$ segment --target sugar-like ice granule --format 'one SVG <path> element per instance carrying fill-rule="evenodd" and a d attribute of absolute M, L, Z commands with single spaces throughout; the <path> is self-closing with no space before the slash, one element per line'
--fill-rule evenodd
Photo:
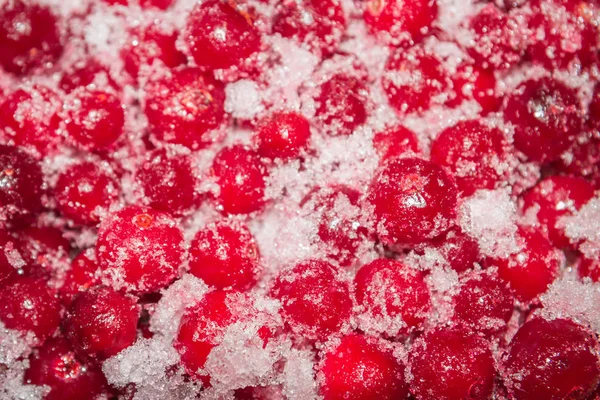
<path fill-rule="evenodd" d="M 283 373 L 284 383 L 283 381 L 284 394 L 288 400 L 302 400 L 318 398 L 317 393 L 317 386 L 314 373 L 314 354 L 307 350 L 303 350 L 291 349 L 286 355 L 287 360 L 284 367 Z"/>
<path fill-rule="evenodd" d="M 225 89 L 226 98 L 224 107 L 226 112 L 230 113 L 234 118 L 247 119 L 251 119 L 264 110 L 261 93 L 257 83 L 251 80 L 243 79 L 232 83 L 228 84 Z"/>
<path fill-rule="evenodd" d="M 25 360 L 17 360 L 11 363 L 9 368 L 5 370 L 0 367 L 0 399 L 7 400 L 42 400 L 51 389 L 47 386 L 28 385 L 24 383 L 24 374 L 29 366 L 29 362 L 26 358 Z"/>
<path fill-rule="evenodd" d="M 580 243 L 578 247 L 581 252 L 591 259 L 600 257 L 600 197 L 594 197 L 578 211 L 571 215 L 567 215 L 560 218 L 557 223 L 557 227 L 565 228 L 565 233 L 572 243 Z"/>

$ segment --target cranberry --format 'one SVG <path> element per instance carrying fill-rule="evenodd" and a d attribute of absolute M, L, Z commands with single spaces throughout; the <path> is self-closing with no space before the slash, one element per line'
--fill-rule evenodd
<path fill-rule="evenodd" d="M 144 199 L 149 205 L 158 210 L 169 212 L 175 215 L 181 215 L 193 208 L 199 202 L 195 187 L 197 183 L 197 178 L 193 168 L 191 157 L 170 148 L 155 150 L 147 154 L 144 161 L 137 171 L 135 177 L 143 189 Z"/>
<path fill-rule="evenodd" d="M 40 343 L 54 333 L 60 322 L 60 304 L 54 293 L 47 286 L 43 280 L 36 279 L 29 277 L 17 277 L 0 289 L 0 320 L 6 328 L 21 331 L 22 333 L 31 332 L 35 335 L 38 342 Z"/>
<path fill-rule="evenodd" d="M 255 135 L 255 140 L 257 143 L 258 152 L 261 156 L 273 159 L 291 159 L 299 156 L 308 146 L 311 134 L 309 122 L 303 115 L 295 112 L 275 112 L 268 117 L 261 120 L 258 125 Z"/>
<path fill-rule="evenodd" d="M 507 145 L 504 135 L 499 129 L 487 126 L 478 120 L 460 121 L 455 125 L 442 131 L 433 142 L 431 148 L 431 161 L 446 168 L 455 175 L 457 187 L 464 197 L 469 196 L 479 189 L 494 189 L 506 174 L 507 164 Z"/>
<path fill-rule="evenodd" d="M 235 1 L 209 0 L 195 6 L 188 17 L 187 28 L 184 38 L 189 48 L 190 53 L 198 65 L 213 69 L 228 68 L 232 66 L 240 66 L 243 60 L 260 50 L 261 42 L 260 33 L 254 25 L 253 17 L 243 5 Z"/>
<path fill-rule="evenodd" d="M 80 87 L 88 87 L 92 89 L 91 85 L 96 85 L 98 89 L 103 89 L 109 87 L 116 91 L 120 89 L 119 85 L 113 80 L 107 68 L 94 58 L 85 59 L 79 60 L 68 69 L 64 71 L 59 83 L 59 86 L 64 92 L 69 93 Z"/>
<path fill-rule="evenodd" d="M 105 392 L 108 386 L 102 370 L 95 364 L 79 360 L 72 350 L 65 338 L 53 338 L 48 341 L 31 355 L 29 359 L 29 368 L 25 371 L 24 382 L 30 384 L 47 386 L 50 390 L 44 397 L 45 400 L 78 400 L 86 398 L 93 398 Z"/>
<path fill-rule="evenodd" d="M 98 266 L 94 250 L 95 249 L 91 248 L 83 251 L 72 260 L 71 267 L 66 273 L 62 287 L 60 289 L 61 296 L 66 303 L 70 303 L 77 294 L 100 284 L 100 280 L 97 276 Z"/>
<path fill-rule="evenodd" d="M 383 37 L 385 41 L 395 45 L 403 44 L 413 42 L 421 38 L 430 31 L 432 22 L 436 19 L 438 12 L 437 2 L 434 0 L 411 0 L 406 2 L 402 2 L 378 0 L 369 0 L 366 5 L 364 13 L 364 19 L 370 31 Z"/>
<path fill-rule="evenodd" d="M 251 233 L 244 225 L 225 220 L 218 223 L 210 224 L 196 234 L 190 248 L 190 272 L 203 280 L 206 284 L 221 289 L 230 287 L 240 290 L 247 290 L 256 283 L 258 275 L 261 271 L 260 258 L 258 247 Z"/>
<path fill-rule="evenodd" d="M 523 212 L 527 214 L 527 210 L 536 207 L 538 221 L 547 229 L 548 235 L 553 245 L 560 248 L 569 247 L 570 243 L 564 232 L 564 227 L 560 227 L 559 219 L 564 216 L 571 216 L 575 213 L 594 196 L 594 187 L 588 182 L 582 178 L 565 176 L 551 176 L 541 181 L 524 195 Z"/>
<path fill-rule="evenodd" d="M 383 321 L 396 321 L 400 320 L 409 328 L 418 328 L 425 320 L 431 306 L 429 289 L 423 278 L 423 274 L 397 261 L 389 259 L 377 259 L 362 267 L 355 276 L 356 297 L 359 304 L 363 305 L 372 318 L 376 320 L 383 319 Z M 393 337 L 398 334 L 398 327 L 393 331 L 386 332 Z"/>
<path fill-rule="evenodd" d="M 369 189 L 368 200 L 373 207 L 377 233 L 380 239 L 386 244 L 416 244 L 432 239 L 442 234 L 451 227 L 456 214 L 457 192 L 454 182 L 440 167 L 427 161 L 415 158 L 391 159 L 376 176 Z"/>
<path fill-rule="evenodd" d="M 405 399 L 408 394 L 408 389 L 404 379 L 404 367 L 394 356 L 391 351 L 383 348 L 374 340 L 360 334 L 352 334 L 342 338 L 340 344 L 326 353 L 318 372 L 322 377 L 321 387 L 320 391 L 325 400 L 343 400 L 347 399 L 364 400 L 377 399 L 386 400 Z"/>
<path fill-rule="evenodd" d="M 273 20 L 273 32 L 280 34 L 284 37 L 291 38 L 306 45 L 311 49 L 326 55 L 334 52 L 341 40 L 346 28 L 346 20 L 341 3 L 337 0 L 279 0 L 276 6 L 276 13 Z"/>
<path fill-rule="evenodd" d="M 325 340 L 327 336 L 340 330 L 350 317 L 352 305 L 348 283 L 337 278 L 337 270 L 329 263 L 319 260 L 309 260 L 298 264 L 290 269 L 282 271 L 276 279 L 273 289 L 273 295 L 282 302 L 282 314 L 285 320 L 292 330 L 302 336 L 311 339 Z"/>
<path fill-rule="evenodd" d="M 448 83 L 440 62 L 435 56 L 427 52 L 420 46 L 415 46 L 409 49 L 399 49 L 392 53 L 387 61 L 382 79 L 383 88 L 391 105 L 401 114 L 427 111 L 434 104 L 447 87 Z"/>
<path fill-rule="evenodd" d="M 162 10 L 166 10 L 167 9 L 173 4 L 173 0 L 140 0 L 140 4 L 143 8 L 147 8 L 154 7 Z"/>
<path fill-rule="evenodd" d="M 69 240 L 64 237 L 61 229 L 49 226 L 30 226 L 19 232 L 20 246 L 21 253 L 28 266 L 37 266 L 42 268 L 42 272 L 46 271 L 50 272 L 59 268 L 60 263 L 67 259 L 71 247 Z M 29 267 L 27 272 L 32 272 Z"/>
<path fill-rule="evenodd" d="M 84 162 L 71 166 L 59 175 L 55 189 L 55 196 L 59 211 L 65 216 L 80 224 L 89 225 L 95 225 L 119 196 L 120 186 L 110 166 L 106 163 Z"/>
<path fill-rule="evenodd" d="M 225 118 L 224 109 L 225 94 L 223 86 L 208 75 L 203 75 L 199 70 L 190 68 L 172 70 L 169 75 L 150 81 L 146 87 L 146 98 L 145 111 L 154 135 L 160 140 L 170 143 L 180 144 L 192 149 L 196 149 L 207 146 L 215 140 L 214 135 L 210 132 L 219 127 Z"/>
<path fill-rule="evenodd" d="M 325 126 L 327 132 L 333 135 L 349 135 L 359 126 L 366 122 L 367 114 L 366 106 L 367 96 L 367 89 L 363 82 L 358 78 L 340 73 L 333 76 L 322 84 L 319 95 L 315 99 L 317 103 L 316 112 L 316 116 Z"/>
<path fill-rule="evenodd" d="M 102 220 L 98 230 L 98 238 L 96 246 L 98 262 L 102 270 L 116 288 L 125 288 L 141 292 L 152 292 L 164 287 L 176 278 L 183 256 L 183 236 L 173 219 L 168 215 L 147 207 L 130 206 L 111 214 Z"/>
<path fill-rule="evenodd" d="M 375 134 L 373 138 L 373 145 L 381 161 L 386 162 L 384 161 L 404 155 L 416 155 L 420 154 L 420 148 L 418 140 L 414 132 L 407 128 L 401 125 L 396 125 Z"/>
<path fill-rule="evenodd" d="M 594 88 L 593 95 L 589 105 L 588 116 L 590 125 L 596 130 L 600 132 L 600 84 L 596 84 Z"/>
<path fill-rule="evenodd" d="M 20 150 L 16 147 L 0 145 L 0 203 L 2 210 L 0 213 L 0 223 L 4 224 L 29 219 L 39 211 L 42 207 L 41 200 L 43 180 L 41 169 L 38 163 L 28 155 Z"/>
<path fill-rule="evenodd" d="M 441 253 L 450 267 L 458 273 L 466 271 L 473 268 L 475 263 L 480 261 L 480 252 L 478 242 L 471 237 L 458 229 L 453 229 L 444 236 L 436 239 L 433 243 L 434 249 Z"/>
<path fill-rule="evenodd" d="M 0 287 L 11 280 L 14 277 L 16 277 L 20 270 L 24 265 L 24 261 L 21 254 L 19 243 L 7 230 L 0 229 Z"/>
<path fill-rule="evenodd" d="M 420 400 L 441 400 L 486 399 L 491 398 L 495 373 L 494 361 L 488 343 L 480 337 L 465 330 L 457 328 L 439 328 L 421 337 L 414 343 L 409 356 L 410 373 L 412 377 L 410 389 L 412 394 Z"/>
<path fill-rule="evenodd" d="M 582 127 L 582 122 L 579 102 L 576 92 L 554 79 L 550 78 L 542 78 L 537 80 L 529 80 L 523 83 L 508 97 L 504 109 L 505 119 L 513 124 L 515 129 L 514 140 L 516 148 L 522 152 L 532 161 L 546 162 L 556 160 L 572 143 Z"/>
<path fill-rule="evenodd" d="M 558 171 L 565 174 L 582 177 L 589 181 L 596 189 L 600 188 L 600 129 L 595 127 L 595 130 L 588 131 L 579 136 L 571 148 L 561 155 L 561 158 L 552 164 Z"/>
<path fill-rule="evenodd" d="M 115 355 L 135 342 L 137 335 L 137 325 L 139 313 L 139 309 L 134 298 L 119 293 L 107 287 L 98 287 L 91 290 L 79 293 L 74 299 L 66 315 L 63 323 L 65 335 L 77 353 L 92 358 L 102 360 Z"/>
<path fill-rule="evenodd" d="M 16 0 L 4 2 L 0 9 L 0 46 L 3 50 L 0 56 L 0 65 L 7 71 L 19 74 L 26 73 L 37 67 L 45 67 L 55 62 L 61 54 L 63 49 L 57 18 L 48 8 L 32 1 Z"/>
<path fill-rule="evenodd" d="M 564 399 L 583 400 L 593 391 L 599 382 L 600 372 L 598 365 L 598 344 L 596 339 L 581 326 L 568 319 L 557 319 L 550 321 L 539 318 L 534 318 L 523 325 L 513 338 L 508 349 L 503 358 L 505 373 L 504 382 L 509 391 L 511 397 L 517 400 L 550 399 Z"/>
<path fill-rule="evenodd" d="M 266 170 L 258 155 L 255 152 L 239 145 L 220 150 L 213 162 L 212 171 L 220 189 L 217 195 L 217 202 L 221 211 L 230 214 L 247 214 L 259 210 L 263 206 L 265 201 L 264 197 Z"/>
<path fill-rule="evenodd" d="M 453 319 L 458 323 L 472 330 L 482 332 L 489 335 L 501 332 L 505 330 L 514 310 L 514 298 L 506 283 L 500 279 L 495 272 L 488 271 L 472 273 L 461 285 L 459 291 L 453 298 L 454 304 L 454 314 Z"/>
<path fill-rule="evenodd" d="M 497 111 L 500 107 L 503 99 L 496 93 L 496 80 L 492 72 L 481 68 L 471 63 L 462 63 L 457 68 L 456 73 L 451 76 L 453 91 L 453 97 L 449 98 L 446 104 L 452 107 L 458 106 L 463 102 L 469 100 L 475 100 L 482 107 L 482 114 Z"/>
<path fill-rule="evenodd" d="M 600 282 L 600 260 L 596 259 L 591 259 L 584 256 L 580 256 L 576 265 L 577 265 L 578 272 L 580 277 L 583 278 L 589 277 L 593 282 Z"/>

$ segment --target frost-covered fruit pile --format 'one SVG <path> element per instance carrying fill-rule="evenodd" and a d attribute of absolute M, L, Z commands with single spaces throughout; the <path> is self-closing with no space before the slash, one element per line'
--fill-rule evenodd
<path fill-rule="evenodd" d="M 186 399 L 323 400 L 600 400 L 600 4 L 593 0 L 200 0 L 0 0 L 0 400 L 182 400 Z"/>

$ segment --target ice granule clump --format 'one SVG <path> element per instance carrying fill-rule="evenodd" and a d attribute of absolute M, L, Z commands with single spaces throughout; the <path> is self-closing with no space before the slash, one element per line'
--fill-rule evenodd
<path fill-rule="evenodd" d="M 235 118 L 246 119 L 251 119 L 264 110 L 261 100 L 261 95 L 260 90 L 256 82 L 244 79 L 227 85 L 225 89 L 226 97 L 224 109 Z"/>
<path fill-rule="evenodd" d="M 578 247 L 580 251 L 584 253 L 589 258 L 596 258 L 600 257 L 600 198 L 596 197 L 591 200 L 572 216 L 565 216 L 559 219 L 557 223 L 557 227 L 565 227 L 565 233 L 572 243 L 580 243 Z"/>

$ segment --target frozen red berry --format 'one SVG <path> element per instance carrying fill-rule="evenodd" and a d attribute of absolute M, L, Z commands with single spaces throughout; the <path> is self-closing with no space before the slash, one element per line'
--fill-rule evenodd
<path fill-rule="evenodd" d="M 33 225 L 26 228 L 18 232 L 18 236 L 20 241 L 20 250 L 23 258 L 28 264 L 27 270 L 32 273 L 36 267 L 41 267 L 41 271 L 34 271 L 38 273 L 56 273 L 62 263 L 67 262 L 71 246 L 69 240 L 65 238 L 63 230 L 50 226 L 37 226 Z"/>
<path fill-rule="evenodd" d="M 600 282 L 600 260 L 593 258 L 589 258 L 584 256 L 580 256 L 576 264 L 579 276 L 582 278 L 590 278 L 594 282 Z"/>
<path fill-rule="evenodd" d="M 380 162 L 384 162 L 390 159 L 405 155 L 416 155 L 420 154 L 420 148 L 418 140 L 415 133 L 409 129 L 401 125 L 397 125 L 376 133 L 373 137 L 373 146 L 380 158 Z"/>
<path fill-rule="evenodd" d="M 460 328 L 438 328 L 418 339 L 413 345 L 409 355 L 409 364 L 411 380 L 409 381 L 411 393 L 420 400 L 452 400 L 475 399 L 483 400 L 491 397 L 496 372 L 489 343 L 480 337 Z"/>
<path fill-rule="evenodd" d="M 472 63 L 464 62 L 458 66 L 456 72 L 450 76 L 453 90 L 450 97 L 445 104 L 452 107 L 458 106 L 465 101 L 475 100 L 481 107 L 483 114 L 496 111 L 500 108 L 502 101 L 502 97 L 496 92 L 496 80 L 492 71 L 483 69 Z"/>
<path fill-rule="evenodd" d="M 359 126 L 365 122 L 367 117 L 367 108 L 368 90 L 362 80 L 356 77 L 340 73 L 333 76 L 321 85 L 320 91 L 315 100 L 317 104 L 316 109 L 316 116 L 324 125 L 327 132 L 332 135 L 349 135 Z"/>
<path fill-rule="evenodd" d="M 98 223 L 101 217 L 107 213 L 110 206 L 118 199 L 120 192 L 120 186 L 111 167 L 105 162 L 96 163 L 90 161 L 71 166 L 59 175 L 54 192 L 55 197 L 59 211 L 65 216 L 79 224 L 94 225 Z"/>
<path fill-rule="evenodd" d="M 582 127 L 582 122 L 580 105 L 576 92 L 553 78 L 542 78 L 537 80 L 530 80 L 526 81 L 516 88 L 506 101 L 504 109 L 505 119 L 513 124 L 515 130 L 514 137 L 515 147 L 522 152 L 532 161 L 546 162 L 556 160 L 573 143 L 575 136 L 579 134 Z"/>
<path fill-rule="evenodd" d="M 211 223 L 196 234 L 190 248 L 190 273 L 200 278 L 208 285 L 221 289 L 229 287 L 240 290 L 246 290 L 255 284 L 261 271 L 260 258 L 258 247 L 251 233 L 243 224 L 232 221 L 224 220 L 217 223 Z"/>
<path fill-rule="evenodd" d="M 176 278 L 183 258 L 183 238 L 182 233 L 172 217 L 148 207 L 130 206 L 117 212 L 110 214 L 103 219 L 98 229 L 98 239 L 96 245 L 98 262 L 104 274 L 115 288 L 131 290 L 138 292 L 153 292 L 166 286 Z"/>
<path fill-rule="evenodd" d="M 58 18 L 52 12 L 49 7 L 44 6 L 37 2 L 25 0 L 11 0 L 3 3 L 0 9 L 0 46 L 3 50 L 0 55 L 0 65 L 7 71 L 19 74 L 26 73 L 35 68 L 51 66 L 59 57 L 63 51 L 63 47 Z"/>
<path fill-rule="evenodd" d="M 448 230 L 452 225 L 456 214 L 457 192 L 453 179 L 444 172 L 441 167 L 425 160 L 414 158 L 392 159 L 379 172 L 371 184 L 367 200 L 372 205 L 375 219 L 375 228 L 380 239 L 386 244 L 414 244 L 433 239 Z"/>
<path fill-rule="evenodd" d="M 284 160 L 298 157 L 308 146 L 311 134 L 309 122 L 304 116 L 296 112 L 276 112 L 258 122 L 254 138 L 257 144 L 258 153 L 262 156 L 272 159 L 282 159 Z"/>
<path fill-rule="evenodd" d="M 154 7 L 162 10 L 166 10 L 167 9 L 173 4 L 173 0 L 140 0 L 140 4 L 143 8 L 147 8 Z"/>
<path fill-rule="evenodd" d="M 38 342 L 41 343 L 55 332 L 60 322 L 60 304 L 54 292 L 47 286 L 45 281 L 29 277 L 17 277 L 0 289 L 0 320 L 6 328 L 13 329 L 25 334 L 30 332 L 34 334 Z"/>
<path fill-rule="evenodd" d="M 272 292 L 274 296 L 282 302 L 282 314 L 285 320 L 292 330 L 303 337 L 311 339 L 324 340 L 330 335 L 339 331 L 350 318 L 352 305 L 348 283 L 338 278 L 338 271 L 330 264 L 321 260 L 310 260 L 297 264 L 292 268 L 282 271 L 276 279 Z"/>
<path fill-rule="evenodd" d="M 414 270 L 402 263 L 391 259 L 377 259 L 362 267 L 355 276 L 356 300 L 364 307 L 370 318 L 377 322 L 376 326 L 382 326 L 387 334 L 391 336 L 417 328 L 424 322 L 431 308 L 430 293 L 422 272 Z"/>
<path fill-rule="evenodd" d="M 555 161 L 552 165 L 557 172 L 577 177 L 582 177 L 592 184 L 596 189 L 600 188 L 600 125 L 599 127 L 588 131 L 577 137 L 575 143 Z"/>
<path fill-rule="evenodd" d="M 66 303 L 70 303 L 73 298 L 80 292 L 86 291 L 91 288 L 100 284 L 100 279 L 97 275 L 98 269 L 98 264 L 96 258 L 94 248 L 90 248 L 83 251 L 72 260 L 71 267 L 67 272 L 64 278 L 63 284 L 60 289 L 60 293 L 62 298 Z"/>
<path fill-rule="evenodd" d="M 319 374 L 321 378 L 320 392 L 325 400 L 344 400 L 348 399 L 363 400 L 369 400 L 373 399 L 388 400 L 405 399 L 409 393 L 404 376 L 404 365 L 395 358 L 390 349 L 383 348 L 376 339 L 357 334 L 352 334 L 342 338 L 340 344 L 326 353 L 319 368 Z"/>
<path fill-rule="evenodd" d="M 64 334 L 78 354 L 94 359 L 103 360 L 115 355 L 135 342 L 137 335 L 137 328 L 139 309 L 134 298 L 115 291 L 107 287 L 98 287 L 94 289 L 79 293 L 73 301 L 66 314 L 63 324 Z"/>
<path fill-rule="evenodd" d="M 595 389 L 600 379 L 600 371 L 598 359 L 598 343 L 596 338 L 584 328 L 570 320 L 560 319 L 548 321 L 538 317 L 526 322 L 514 336 L 503 358 L 504 374 L 504 383 L 511 397 L 517 400 L 530 400 L 541 399 L 556 400 L 563 399 L 584 400 Z"/>
<path fill-rule="evenodd" d="M 240 145 L 236 145 L 221 150 L 215 158 L 212 167 L 212 172 L 219 188 L 216 198 L 219 209 L 223 212 L 229 214 L 247 214 L 261 209 L 265 202 L 264 193 L 266 184 L 265 180 L 267 173 L 266 169 L 257 153 Z"/>
<path fill-rule="evenodd" d="M 109 87 L 116 91 L 120 89 L 119 85 L 113 80 L 107 67 L 94 58 L 85 58 L 77 61 L 72 65 L 63 71 L 63 74 L 58 85 L 64 92 L 69 93 L 80 87 L 87 87 L 91 90 L 93 84 L 96 89 L 102 90 Z"/>
<path fill-rule="evenodd" d="M 8 282 L 22 272 L 22 267 L 26 266 L 21 254 L 18 240 L 7 231 L 3 229 L 0 229 L 0 286 Z"/>
<path fill-rule="evenodd" d="M 455 125 L 446 129 L 439 134 L 433 142 L 431 148 L 431 160 L 435 163 L 444 167 L 453 173 L 458 188 L 463 196 L 469 196 L 479 189 L 495 189 L 507 172 L 510 166 L 508 162 L 508 146 L 503 133 L 499 129 L 487 126 L 478 120 L 460 121 Z"/>
<path fill-rule="evenodd" d="M 441 254 L 450 267 L 458 273 L 460 273 L 473 268 L 475 263 L 481 260 L 480 250 L 477 241 L 459 229 L 454 229 L 449 231 L 446 235 L 436 238 L 432 244 L 433 248 Z"/>
<path fill-rule="evenodd" d="M 593 95 L 589 105 L 588 113 L 588 117 L 590 125 L 596 130 L 600 131 L 600 84 L 596 84 L 594 88 Z"/>
<path fill-rule="evenodd" d="M 219 127 L 225 118 L 224 107 L 225 94 L 223 86 L 208 75 L 202 74 L 199 70 L 191 68 L 172 70 L 170 74 L 150 81 L 145 88 L 146 93 L 145 110 L 154 136 L 161 141 L 183 145 L 191 149 L 199 149 L 215 141 L 216 137 L 212 131 Z"/>
<path fill-rule="evenodd" d="M 78 358 L 64 338 L 54 338 L 49 340 L 40 348 L 35 350 L 29 358 L 29 368 L 25 371 L 24 382 L 28 384 L 44 386 L 51 390 L 44 396 L 44 400 L 78 400 L 86 398 L 93 398 L 107 392 L 108 384 L 100 367 L 92 362 L 84 362 Z"/>
<path fill-rule="evenodd" d="M 233 1 L 211 0 L 196 5 L 189 15 L 187 21 L 187 26 L 184 38 L 194 59 L 199 66 L 214 69 L 228 68 L 232 66 L 239 66 L 247 58 L 258 51 L 261 45 L 261 39 L 260 34 L 254 24 L 254 18 L 251 11 L 241 2 Z"/>

